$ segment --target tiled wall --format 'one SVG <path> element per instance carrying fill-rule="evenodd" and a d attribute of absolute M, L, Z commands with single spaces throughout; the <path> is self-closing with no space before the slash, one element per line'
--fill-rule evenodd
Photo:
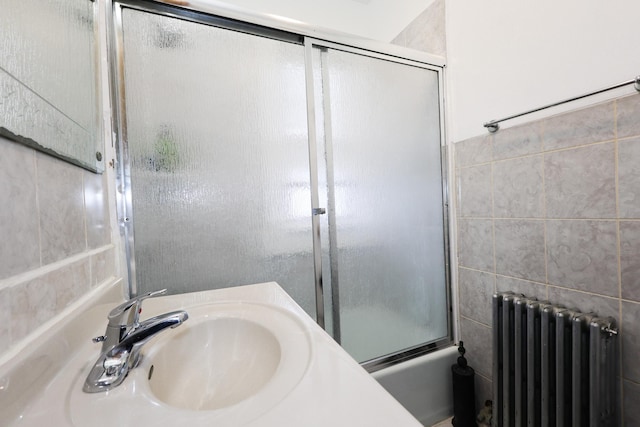
<path fill-rule="evenodd" d="M 441 56 L 446 56 L 445 17 L 445 0 L 435 0 L 432 4 L 406 27 L 391 43 Z"/>
<path fill-rule="evenodd" d="M 626 426 L 640 425 L 640 290 L 640 94 L 510 128 L 504 123 L 504 129 L 493 135 L 488 134 L 454 144 L 457 183 L 458 287 L 461 338 L 468 348 L 469 359 L 477 373 L 478 401 L 491 397 L 492 355 L 491 332 L 491 296 L 496 291 L 511 290 L 584 311 L 614 316 L 619 321 L 621 344 L 622 397 Z"/>
<path fill-rule="evenodd" d="M 116 274 L 115 251 L 112 242 L 106 188 L 106 175 L 95 174 L 47 155 L 0 137 L 0 356 L 89 290 Z"/>

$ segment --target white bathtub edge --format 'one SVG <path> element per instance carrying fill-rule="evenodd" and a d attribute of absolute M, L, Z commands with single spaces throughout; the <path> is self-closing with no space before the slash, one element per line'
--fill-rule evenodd
<path fill-rule="evenodd" d="M 456 346 L 451 346 L 410 360 L 373 373 L 373 377 L 416 418 L 425 426 L 430 426 L 453 415 L 453 396 L 451 374 L 451 366 L 456 363 L 458 352 Z"/>

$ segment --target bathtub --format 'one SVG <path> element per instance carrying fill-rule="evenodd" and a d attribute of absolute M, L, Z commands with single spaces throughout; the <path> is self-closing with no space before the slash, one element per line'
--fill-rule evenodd
<path fill-rule="evenodd" d="M 378 371 L 371 375 L 415 417 L 425 426 L 430 426 L 453 415 L 453 398 L 451 372 L 451 366 L 456 363 L 459 349 L 455 346 L 451 346 Z"/>

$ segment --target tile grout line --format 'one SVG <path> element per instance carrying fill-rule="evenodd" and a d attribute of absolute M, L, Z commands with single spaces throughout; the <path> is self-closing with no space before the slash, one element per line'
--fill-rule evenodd
<path fill-rule="evenodd" d="M 595 146 L 609 144 L 614 142 L 618 139 L 615 136 L 614 138 L 601 141 L 592 142 L 566 147 L 545 150 L 543 146 L 539 152 L 538 152 L 497 159 L 492 159 L 489 161 L 471 164 L 463 166 L 458 166 L 455 168 L 459 170 L 468 169 L 480 166 L 485 166 L 493 163 L 497 163 L 511 161 L 518 159 L 532 158 L 538 156 L 546 154 L 551 154 Z M 637 136 L 630 137 L 626 137 L 623 139 L 631 139 L 639 137 Z"/>
<path fill-rule="evenodd" d="M 39 256 L 39 268 L 44 267 L 43 260 L 43 254 L 42 233 L 41 218 L 40 195 L 40 191 L 38 181 L 39 175 L 39 171 L 36 151 L 32 149 L 33 153 L 33 164 L 34 170 L 36 202 L 36 210 L 38 222 L 38 234 Z"/>
<path fill-rule="evenodd" d="M 620 210 L 620 195 L 619 172 L 619 142 L 617 138 L 618 134 L 617 111 L 617 100 L 614 103 L 614 134 L 616 138 L 614 146 L 614 168 L 616 217 L 616 236 L 617 242 L 616 249 L 617 253 L 618 281 L 618 298 L 622 300 L 622 281 L 621 272 L 622 268 L 621 263 L 621 243 L 620 220 L 621 215 Z M 619 313 L 619 318 L 622 319 L 622 305 L 620 302 Z"/>
<path fill-rule="evenodd" d="M 493 329 L 491 325 L 488 325 L 482 322 L 464 315 L 460 315 L 460 318 L 474 323 L 478 325 L 486 328 L 490 330 L 492 330 Z"/>
<path fill-rule="evenodd" d="M 549 299 L 549 282 L 548 265 L 549 261 L 548 244 L 548 232 L 547 228 L 548 218 L 547 208 L 546 187 L 546 177 L 545 160 L 547 155 L 544 149 L 544 145 L 545 121 L 542 121 L 540 125 L 540 141 L 542 153 L 542 163 L 541 161 L 542 174 L 543 210 L 542 214 L 544 219 L 543 230 L 544 257 L 545 279 L 545 297 Z"/>
<path fill-rule="evenodd" d="M 462 265 L 458 265 L 459 269 L 477 273 L 491 275 L 497 278 L 502 278 L 524 282 L 540 286 L 544 286 L 549 289 L 555 289 L 573 292 L 611 300 L 621 300 L 618 297 L 604 294 L 601 294 L 584 290 L 575 288 L 537 281 L 526 279 L 519 277 L 511 276 L 478 269 Z M 635 304 L 640 304 L 640 301 L 623 299 L 620 301 Z"/>
<path fill-rule="evenodd" d="M 497 293 L 497 282 L 496 278 L 497 270 L 496 247 L 495 217 L 495 187 L 494 174 L 495 170 L 494 165 L 494 148 L 495 136 L 491 134 L 489 142 L 491 153 L 491 158 L 490 169 L 491 167 L 490 175 L 491 205 L 492 238 L 493 262 L 493 293 Z"/>
<path fill-rule="evenodd" d="M 616 249 L 617 253 L 618 281 L 618 327 L 621 333 L 624 333 L 622 326 L 622 289 L 621 266 L 621 245 L 620 222 L 620 214 L 619 161 L 618 121 L 618 100 L 613 102 L 614 135 L 615 139 L 614 146 L 614 173 L 615 185 L 616 223 L 616 234 L 617 244 Z M 619 338 L 618 343 L 619 352 L 617 361 L 620 368 L 620 381 L 618 385 L 618 392 L 620 397 L 619 408 L 621 412 L 621 417 L 624 417 L 624 377 L 622 373 L 623 361 L 623 342 Z"/>

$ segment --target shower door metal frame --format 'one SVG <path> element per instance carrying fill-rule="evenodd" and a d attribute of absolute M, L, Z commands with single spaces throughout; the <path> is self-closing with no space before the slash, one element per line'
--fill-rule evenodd
<path fill-rule="evenodd" d="M 126 254 L 129 296 L 137 295 L 136 273 L 134 249 L 130 160 L 128 156 L 128 136 L 127 132 L 124 75 L 124 52 L 122 10 L 127 8 L 278 40 L 303 45 L 306 79 L 309 161 L 311 192 L 311 213 L 315 277 L 316 321 L 324 330 L 325 326 L 324 293 L 322 267 L 322 248 L 320 222 L 318 217 L 326 207 L 320 206 L 318 192 L 318 163 L 315 116 L 312 57 L 314 47 L 329 48 L 432 70 L 438 73 L 438 85 L 443 207 L 443 221 L 446 300 L 448 311 L 447 326 L 448 336 L 438 341 L 420 345 L 362 363 L 364 368 L 372 372 L 405 360 L 451 345 L 453 340 L 450 248 L 449 243 L 449 204 L 448 163 L 446 145 L 444 83 L 445 63 L 443 58 L 402 47 L 350 36 L 340 33 L 322 33 L 305 24 L 269 15 L 257 14 L 218 5 L 199 5 L 198 9 L 188 6 L 177 6 L 168 2 L 148 0 L 106 0 L 112 114 L 112 127 L 115 138 L 116 155 L 115 164 L 117 184 L 117 215 Z M 340 319 L 334 305 L 333 319 Z"/>
<path fill-rule="evenodd" d="M 116 144 L 117 212 L 118 222 L 125 245 L 129 297 L 135 296 L 139 293 L 136 281 L 136 273 L 132 195 L 130 161 L 128 154 L 128 136 L 126 118 L 125 84 L 124 73 L 124 48 L 122 12 L 125 8 L 187 21 L 191 22 L 259 36 L 296 44 L 303 45 L 303 36 L 280 30 L 195 11 L 149 0 L 114 0 L 107 7 L 108 28 L 110 32 L 109 42 L 112 108 L 114 112 L 112 119 L 116 138 Z"/>
<path fill-rule="evenodd" d="M 431 64 L 405 57 L 400 57 L 351 45 L 347 45 L 318 38 L 310 37 L 305 37 L 306 55 L 311 58 L 313 48 L 326 48 L 424 69 L 437 72 L 438 78 L 438 93 L 441 157 L 440 161 L 441 171 L 443 206 L 443 229 L 446 299 L 448 309 L 447 328 L 447 337 L 431 343 L 419 345 L 360 363 L 368 372 L 374 372 L 402 361 L 410 359 L 450 345 L 452 341 L 452 322 L 450 256 L 449 225 L 449 194 L 448 175 L 449 165 L 446 146 L 446 139 L 444 109 L 445 102 L 444 95 L 444 66 Z M 307 101 L 309 105 L 307 111 L 314 116 L 308 118 L 308 122 L 314 126 L 309 128 L 310 154 L 312 161 L 317 161 L 317 135 L 315 127 L 316 117 L 313 87 L 313 67 L 307 67 L 307 93 L 310 85 L 312 92 Z M 332 259 L 331 274 L 332 310 L 333 338 L 340 343 L 339 281 L 336 277 Z M 332 160 L 328 155 L 327 162 L 327 175 L 332 174 L 333 167 Z M 311 187 L 316 194 L 314 199 L 317 204 L 317 188 Z M 313 167 L 313 173 L 317 174 L 318 166 Z M 331 227 L 332 217 L 328 221 L 331 235 Z M 319 239 L 320 230 L 316 232 Z M 322 248 L 319 242 L 317 248 Z M 314 242 L 316 237 L 314 230 Z M 335 249 L 331 247 L 330 252 Z"/>

